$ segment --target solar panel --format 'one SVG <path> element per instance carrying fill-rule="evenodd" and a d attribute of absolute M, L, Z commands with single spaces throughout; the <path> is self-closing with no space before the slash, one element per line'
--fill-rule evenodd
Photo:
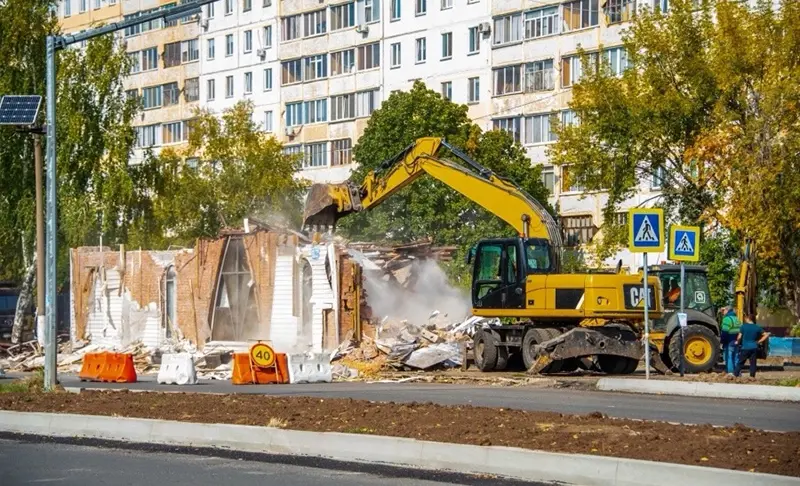
<path fill-rule="evenodd" d="M 5 95 L 0 100 L 0 125 L 31 125 L 35 124 L 42 98 L 41 96 L 19 95 Z"/>

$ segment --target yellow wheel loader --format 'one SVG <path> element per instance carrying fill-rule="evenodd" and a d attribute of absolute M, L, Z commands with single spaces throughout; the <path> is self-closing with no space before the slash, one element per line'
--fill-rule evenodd
<path fill-rule="evenodd" d="M 313 184 L 307 197 L 303 226 L 313 231 L 329 231 L 340 217 L 374 207 L 424 174 L 431 176 L 479 205 L 516 229 L 519 237 L 486 239 L 478 242 L 467 257 L 473 269 L 471 296 L 474 315 L 511 319 L 515 323 L 485 327 L 476 332 L 474 338 L 474 358 L 477 366 L 484 371 L 505 368 L 511 355 L 519 352 L 527 370 L 534 372 L 553 373 L 576 368 L 582 358 L 595 356 L 601 370 L 613 374 L 633 373 L 646 349 L 656 370 L 666 372 L 658 347 L 650 342 L 644 331 L 644 298 L 648 299 L 651 319 L 659 319 L 663 313 L 659 277 L 648 278 L 648 296 L 644 295 L 643 276 L 615 274 L 560 274 L 561 231 L 555 220 L 541 204 L 512 182 L 493 173 L 441 138 L 421 138 L 383 165 L 380 173 L 372 171 L 359 183 Z M 437 155 L 446 152 L 466 165 L 461 165 Z"/>

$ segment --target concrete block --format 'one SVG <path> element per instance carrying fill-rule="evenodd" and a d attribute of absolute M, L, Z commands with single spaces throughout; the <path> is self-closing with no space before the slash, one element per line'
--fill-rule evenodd
<path fill-rule="evenodd" d="M 51 423 L 55 417 L 54 414 L 29 412 L 25 413 L 6 411 L 0 411 L 0 430 L 7 432 L 22 433 L 45 435 L 50 435 Z"/>
<path fill-rule="evenodd" d="M 121 440 L 135 442 L 149 443 L 154 420 L 115 417 L 97 416 L 86 416 L 89 417 L 86 425 L 87 429 L 80 435 L 84 437 L 90 437 L 114 440 Z M 55 433 L 58 425 L 54 422 L 51 428 Z"/>
<path fill-rule="evenodd" d="M 496 463 L 490 460 L 490 449 L 470 445 L 438 443 L 425 441 L 422 445 L 421 452 L 421 463 L 417 466 L 426 469 L 447 470 L 465 472 L 487 472 L 487 468 L 491 469 L 497 467 L 497 471 L 503 470 L 503 464 Z M 465 468 L 465 464 L 473 465 Z M 500 471 L 495 474 L 502 474 Z"/>
<path fill-rule="evenodd" d="M 717 398 L 800 402 L 800 388 L 760 385 L 693 382 L 688 381 L 654 380 L 610 378 L 601 378 L 597 384 L 597 388 L 604 391 L 614 391 L 653 394 L 665 394 Z"/>
<path fill-rule="evenodd" d="M 584 486 L 601 486 L 614 485 L 619 459 L 610 457 L 565 454 L 534 451 L 508 447 L 488 447 L 488 465 L 493 469 L 493 473 L 498 474 L 511 470 L 515 471 L 515 476 L 531 481 L 539 481 L 546 482 L 555 480 L 569 484 L 574 484 Z"/>

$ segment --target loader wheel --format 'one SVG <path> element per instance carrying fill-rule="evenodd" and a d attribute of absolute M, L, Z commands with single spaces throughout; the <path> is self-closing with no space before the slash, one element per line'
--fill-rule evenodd
<path fill-rule="evenodd" d="M 629 367 L 628 358 L 614 355 L 598 355 L 597 357 L 599 366 L 602 372 L 612 375 L 619 374 L 623 374 Z"/>
<path fill-rule="evenodd" d="M 547 329 L 543 329 L 529 328 L 523 337 L 522 350 L 522 356 L 526 371 L 528 370 L 535 364 L 537 357 L 533 347 L 538 344 L 546 341 L 550 339 L 550 335 Z M 554 373 L 561 369 L 560 361 L 555 361 L 540 371 L 540 373 Z"/>
<path fill-rule="evenodd" d="M 502 339 L 500 335 L 497 331 L 491 331 L 492 336 L 494 341 L 495 347 L 497 354 L 497 362 L 494 370 L 501 371 L 506 369 L 508 365 L 509 359 L 509 351 L 507 346 L 501 346 L 497 343 L 500 343 Z"/>
<path fill-rule="evenodd" d="M 483 330 L 478 330 L 475 334 L 473 340 L 473 353 L 475 365 L 482 371 L 486 372 L 494 370 L 497 365 L 498 359 L 498 349 L 495 343 L 494 338 L 491 333 L 484 332 Z"/>
<path fill-rule="evenodd" d="M 701 373 L 706 372 L 712 369 L 719 359 L 719 339 L 711 330 L 704 326 L 695 324 L 687 326 L 684 331 L 685 335 L 684 351 L 685 363 L 685 372 L 690 373 Z M 670 336 L 669 351 L 669 355 L 673 368 L 680 368 L 680 329 L 678 329 Z"/>
<path fill-rule="evenodd" d="M 627 360 L 627 367 L 623 370 L 621 374 L 631 374 L 635 372 L 639 365 L 640 360 L 633 358 L 626 358 Z"/>

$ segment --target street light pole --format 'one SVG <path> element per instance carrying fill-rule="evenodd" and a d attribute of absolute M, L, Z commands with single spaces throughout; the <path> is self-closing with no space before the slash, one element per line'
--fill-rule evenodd
<path fill-rule="evenodd" d="M 41 133 L 36 131 L 33 135 L 34 145 L 35 179 L 35 186 L 36 234 L 36 265 L 37 299 L 36 328 L 37 336 L 39 343 L 43 345 L 46 343 L 44 334 L 46 329 L 45 318 L 45 245 L 42 183 L 42 152 Z"/>

